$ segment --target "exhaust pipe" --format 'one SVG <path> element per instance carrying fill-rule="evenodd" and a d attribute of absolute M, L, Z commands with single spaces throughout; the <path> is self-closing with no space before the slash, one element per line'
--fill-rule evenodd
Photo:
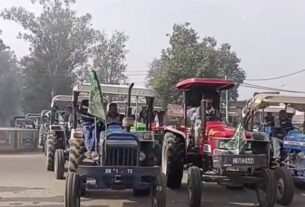
<path fill-rule="evenodd" d="M 132 112 L 131 103 L 131 92 L 134 85 L 134 83 L 131 83 L 128 90 L 128 95 L 127 110 L 127 116 L 125 117 L 131 117 Z"/>

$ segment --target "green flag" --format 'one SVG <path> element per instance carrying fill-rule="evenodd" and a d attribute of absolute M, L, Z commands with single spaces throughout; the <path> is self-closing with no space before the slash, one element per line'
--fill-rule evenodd
<path fill-rule="evenodd" d="M 244 152 L 244 149 L 247 143 L 244 132 L 246 131 L 244 129 L 242 123 L 239 123 L 239 124 L 235 132 L 235 133 L 231 139 L 226 143 L 225 148 L 231 152 L 231 153 L 235 154 L 239 154 Z"/>
<path fill-rule="evenodd" d="M 91 86 L 89 98 L 89 107 L 88 112 L 98 118 L 99 120 L 104 121 L 106 120 L 105 109 L 104 111 L 103 102 L 103 98 L 99 80 L 98 79 L 96 72 L 97 71 L 92 70 L 92 73 L 90 81 L 91 82 Z"/>

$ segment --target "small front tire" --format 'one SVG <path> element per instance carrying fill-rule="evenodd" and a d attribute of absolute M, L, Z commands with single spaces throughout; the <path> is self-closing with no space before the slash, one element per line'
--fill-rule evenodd
<path fill-rule="evenodd" d="M 276 175 L 277 187 L 277 201 L 280 205 L 287 206 L 293 201 L 294 195 L 294 184 L 292 175 L 289 172 L 286 168 L 280 167 L 281 168 L 276 168 L 274 171 L 275 177 Z"/>
<path fill-rule="evenodd" d="M 80 176 L 77 174 L 73 172 L 69 172 L 66 179 L 65 196 L 64 200 L 65 204 L 65 207 L 80 207 L 80 196 L 81 188 L 80 190 L 81 184 L 80 186 L 81 181 Z"/>
<path fill-rule="evenodd" d="M 65 160 L 64 154 L 64 150 L 62 149 L 57 149 L 55 152 L 54 170 L 56 179 L 63 179 L 64 177 Z"/>
<path fill-rule="evenodd" d="M 152 207 L 166 207 L 166 176 L 162 173 L 160 173 L 155 179 L 152 192 Z"/>
<path fill-rule="evenodd" d="M 195 166 L 193 166 L 188 169 L 188 174 L 187 183 L 189 198 L 189 206 L 192 207 L 200 207 L 201 203 L 202 185 L 201 174 L 199 168 Z"/>
<path fill-rule="evenodd" d="M 276 199 L 276 179 L 274 174 L 270 169 L 264 168 L 258 173 L 258 177 L 262 179 L 261 180 L 257 185 L 256 188 L 256 192 L 259 205 L 262 207 L 272 207 L 275 205 Z"/>

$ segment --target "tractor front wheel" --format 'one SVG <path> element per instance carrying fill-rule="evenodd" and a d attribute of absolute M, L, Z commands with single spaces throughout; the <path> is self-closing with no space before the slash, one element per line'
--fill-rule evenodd
<path fill-rule="evenodd" d="M 81 180 L 79 175 L 73 172 L 69 172 L 66 179 L 65 196 L 64 200 L 65 204 L 65 207 L 80 207 L 80 204 Z"/>
<path fill-rule="evenodd" d="M 193 166 L 188 169 L 187 187 L 188 187 L 189 206 L 192 207 L 200 207 L 201 203 L 202 182 L 201 178 L 201 174 L 199 168 L 195 166 Z"/>
<path fill-rule="evenodd" d="M 264 168 L 258 173 L 258 177 L 260 181 L 258 182 L 256 187 L 256 191 L 258 202 L 261 207 L 272 207 L 275 205 L 276 199 L 276 179 L 274 174 L 270 169 Z"/>
<path fill-rule="evenodd" d="M 293 201 L 294 193 L 294 184 L 292 175 L 289 172 L 286 168 L 280 167 L 281 168 L 276 168 L 274 171 L 276 177 L 277 185 L 277 201 L 280 205 L 287 206 Z"/>
<path fill-rule="evenodd" d="M 55 162 L 54 160 L 55 164 L 54 169 L 56 179 L 63 179 L 64 177 L 65 160 L 64 154 L 64 150 L 62 149 L 57 149 L 55 152 Z"/>
<path fill-rule="evenodd" d="M 152 192 L 152 207 L 165 207 L 166 205 L 166 176 L 162 173 L 160 173 L 155 179 Z"/>

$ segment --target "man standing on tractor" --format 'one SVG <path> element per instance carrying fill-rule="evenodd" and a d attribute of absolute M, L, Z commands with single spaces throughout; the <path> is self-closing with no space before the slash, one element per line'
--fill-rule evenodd
<path fill-rule="evenodd" d="M 276 160 L 274 161 L 279 161 L 281 158 L 281 144 L 283 141 L 284 136 L 292 129 L 293 129 L 293 126 L 290 119 L 289 119 L 286 111 L 285 110 L 281 110 L 279 113 L 279 117 L 275 119 L 274 123 L 274 127 L 272 131 L 272 135 L 273 151 L 274 151 L 273 158 Z"/>
<path fill-rule="evenodd" d="M 89 100 L 83 100 L 80 105 L 81 120 L 82 130 L 83 133 L 85 137 L 85 146 L 87 150 L 87 151 L 85 154 L 86 157 L 93 160 L 97 161 L 99 159 L 99 155 L 98 154 L 95 150 L 95 138 L 99 139 L 99 132 L 98 127 L 96 130 L 95 127 L 96 125 L 95 120 L 92 115 L 88 113 Z M 96 135 L 95 133 L 96 131 Z"/>
<path fill-rule="evenodd" d="M 116 103 L 112 103 L 110 104 L 109 105 L 109 109 L 106 117 L 107 123 L 118 123 L 118 124 L 122 123 L 122 121 L 123 117 L 118 113 L 118 108 Z"/>

